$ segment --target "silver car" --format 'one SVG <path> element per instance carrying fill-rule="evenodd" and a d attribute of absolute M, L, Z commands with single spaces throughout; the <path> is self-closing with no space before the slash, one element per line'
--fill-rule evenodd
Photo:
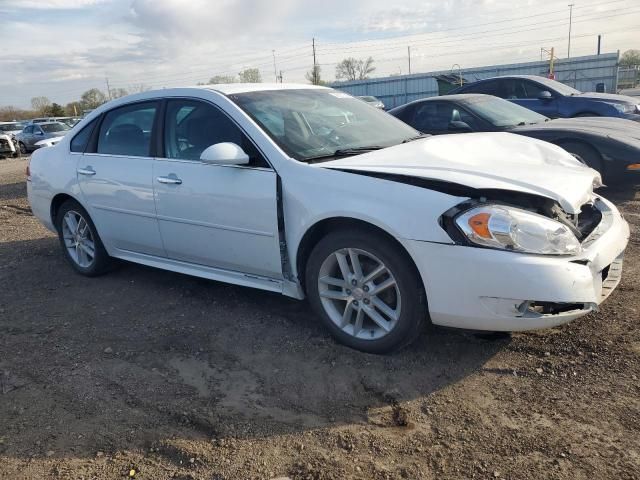
<path fill-rule="evenodd" d="M 55 137 L 62 137 L 71 129 L 67 124 L 60 122 L 46 122 L 42 123 L 27 125 L 21 132 L 16 135 L 21 153 L 26 154 L 35 150 L 41 147 L 36 144 L 42 140 L 44 140 Z"/>

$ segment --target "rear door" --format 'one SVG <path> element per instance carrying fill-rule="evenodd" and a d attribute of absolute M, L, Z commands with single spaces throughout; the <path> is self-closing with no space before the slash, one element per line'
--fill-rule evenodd
<path fill-rule="evenodd" d="M 236 272 L 248 273 L 278 279 L 282 277 L 277 214 L 277 175 L 248 137 L 230 117 L 217 107 L 204 101 L 191 99 L 172 99 L 167 101 L 164 123 L 164 154 L 155 160 L 153 176 L 157 210 L 161 234 L 168 258 Z M 242 147 L 251 159 L 249 165 L 234 166 L 204 163 L 199 158 L 205 148 L 220 142 L 232 142 Z"/>
<path fill-rule="evenodd" d="M 87 207 L 103 241 L 123 253 L 139 253 L 163 257 L 165 253 L 160 237 L 156 215 L 152 181 L 153 163 L 151 148 L 158 102 L 154 101 L 145 101 L 118 107 L 104 114 L 88 151 L 79 155 L 77 166 L 78 181 Z"/>

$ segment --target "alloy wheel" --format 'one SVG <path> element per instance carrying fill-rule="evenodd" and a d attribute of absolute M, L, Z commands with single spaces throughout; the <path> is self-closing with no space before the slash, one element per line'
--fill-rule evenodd
<path fill-rule="evenodd" d="M 64 244 L 71 259 L 79 266 L 83 268 L 89 268 L 95 260 L 95 244 L 91 230 L 85 218 L 79 213 L 73 210 L 69 210 L 63 217 L 62 226 L 62 232 Z"/>
<path fill-rule="evenodd" d="M 355 338 L 366 340 L 374 340 L 384 337 L 392 331 L 400 318 L 401 310 L 401 294 L 395 278 L 390 269 L 376 256 L 362 249 L 344 248 L 334 252 L 325 259 L 320 268 L 318 278 L 318 290 L 322 306 L 329 317 L 342 331 Z"/>

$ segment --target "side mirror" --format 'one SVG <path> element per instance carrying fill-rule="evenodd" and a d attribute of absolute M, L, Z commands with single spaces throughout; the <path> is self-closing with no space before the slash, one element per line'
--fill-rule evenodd
<path fill-rule="evenodd" d="M 38 131 L 34 134 L 39 135 L 44 135 L 43 131 L 39 130 L 41 131 Z"/>
<path fill-rule="evenodd" d="M 464 133 L 471 132 L 473 131 L 471 127 L 465 122 L 461 121 L 451 121 L 448 126 L 448 130 L 457 133 Z"/>
<path fill-rule="evenodd" d="M 245 165 L 249 163 L 249 156 L 245 153 L 241 147 L 234 143 L 228 142 L 213 144 L 207 148 L 201 153 L 200 160 L 206 163 L 225 165 Z"/>
<path fill-rule="evenodd" d="M 543 100 L 551 100 L 552 98 L 552 96 L 550 92 L 548 91 L 541 91 L 538 96 L 538 99 Z"/>

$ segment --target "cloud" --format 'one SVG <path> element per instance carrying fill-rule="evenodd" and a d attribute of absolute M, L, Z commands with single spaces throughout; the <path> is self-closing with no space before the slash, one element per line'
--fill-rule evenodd
<path fill-rule="evenodd" d="M 197 83 L 217 74 L 235 74 L 245 67 L 260 67 L 265 80 L 273 77 L 272 48 L 276 51 L 276 69 L 284 71 L 285 81 L 305 81 L 304 74 L 312 67 L 311 38 L 315 36 L 318 56 L 324 78 L 331 81 L 336 63 L 346 56 L 362 57 L 373 56 L 380 76 L 407 71 L 407 45 L 411 44 L 413 72 L 448 68 L 455 62 L 465 67 L 539 59 L 540 46 L 554 46 L 548 39 L 566 36 L 566 16 L 555 0 L 462 0 L 441 0 L 437 3 L 420 0 L 405 0 L 396 3 L 385 0 L 132 0 L 0 0 L 0 44 L 3 50 L 0 60 L 0 71 L 12 74 L 0 76 L 0 104 L 28 104 L 31 96 L 46 94 L 59 103 L 77 98 L 85 88 L 104 87 L 105 76 L 116 88 L 138 82 L 160 87 Z M 606 10 L 625 7 L 633 13 L 600 21 L 595 14 L 591 23 L 574 23 L 575 34 L 603 32 L 606 51 L 630 48 L 637 34 L 627 32 L 638 24 L 637 0 L 622 0 L 614 6 L 602 5 Z M 508 22 L 495 25 L 496 30 L 534 22 L 538 19 L 542 30 L 492 34 L 492 26 L 472 26 L 497 21 Z M 575 38 L 575 55 L 593 52 L 594 38 Z M 576 4 L 575 15 L 597 11 L 595 0 L 591 7 Z M 477 41 L 471 34 L 475 31 L 489 31 Z M 547 22 L 558 20 L 561 26 L 543 27 Z M 520 22 L 510 21 L 515 17 L 524 17 Z M 535 19 L 526 19 L 527 14 L 537 15 Z"/>
<path fill-rule="evenodd" d="M 31 0 L 4 0 L 2 6 L 7 9 L 21 9 L 44 10 L 71 10 L 94 6 L 98 4 L 104 3 L 108 0 L 49 0 L 45 1 Z"/>

